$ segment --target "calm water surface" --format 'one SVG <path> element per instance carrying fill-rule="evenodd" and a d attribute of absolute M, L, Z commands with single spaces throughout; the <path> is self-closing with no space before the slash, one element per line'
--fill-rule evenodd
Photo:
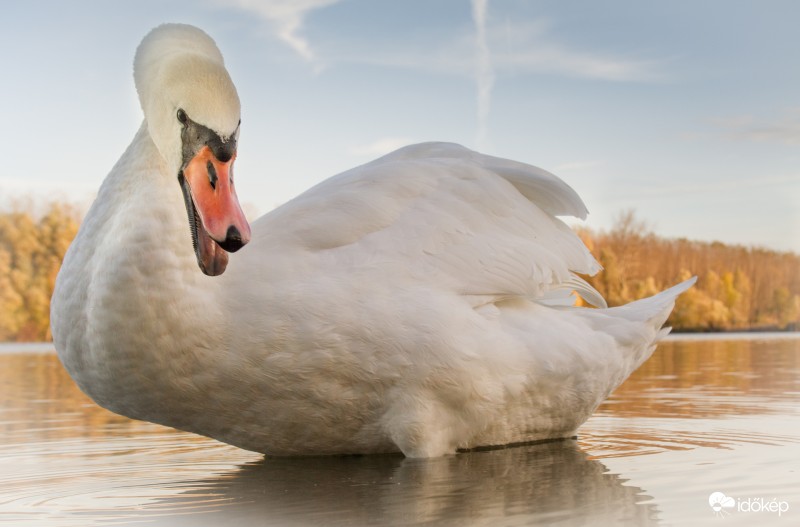
<path fill-rule="evenodd" d="M 0 524 L 24 526 L 97 526 L 120 525 L 165 526 L 382 525 L 755 525 L 800 525 L 800 338 L 796 335 L 762 335 L 757 337 L 675 338 L 667 342 L 581 428 L 578 439 L 424 460 L 412 460 L 397 456 L 362 456 L 331 458 L 273 459 L 164 427 L 129 420 L 97 407 L 74 386 L 49 345 L 0 347 Z M 718 491 L 730 498 L 718 513 L 709 505 L 709 495 Z M 786 511 L 752 510 L 772 507 Z"/>

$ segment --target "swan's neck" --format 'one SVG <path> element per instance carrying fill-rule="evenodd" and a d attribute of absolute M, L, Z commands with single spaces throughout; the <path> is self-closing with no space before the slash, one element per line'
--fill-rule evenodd
<path fill-rule="evenodd" d="M 149 136 L 145 123 L 104 182 L 67 255 L 59 275 L 53 300 L 52 321 L 54 339 L 62 361 L 83 390 L 102 405 L 129 416 L 159 421 L 159 414 L 180 409 L 181 402 L 196 396 L 195 391 L 205 389 L 198 380 L 209 365 L 224 336 L 211 329 L 224 324 L 217 301 L 218 284 L 199 270 L 193 252 L 185 208 L 176 175 L 167 173 L 166 165 Z"/>

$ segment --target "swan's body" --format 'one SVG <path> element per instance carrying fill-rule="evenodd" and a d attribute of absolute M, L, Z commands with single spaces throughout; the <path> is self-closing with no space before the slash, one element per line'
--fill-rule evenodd
<path fill-rule="evenodd" d="M 197 269 L 220 254 L 192 252 L 168 134 L 144 101 L 146 122 L 108 176 L 65 259 L 53 298 L 52 325 L 58 354 L 79 386 L 101 405 L 121 414 L 207 435 L 247 449 L 274 454 L 327 454 L 401 451 L 409 456 L 436 456 L 464 448 L 572 436 L 600 402 L 652 353 L 676 297 L 688 284 L 618 309 L 558 307 L 573 288 L 596 300 L 596 293 L 572 273 L 594 273 L 600 268 L 577 237 L 555 215 L 585 216 L 585 207 L 573 190 L 554 176 L 530 166 L 478 154 L 457 145 L 438 143 L 411 146 L 325 181 L 253 223 L 251 244 L 230 260 L 223 275 L 209 278 Z M 181 42 L 210 38 L 187 26 L 161 26 L 147 38 L 168 48 L 172 34 Z M 233 137 L 237 116 L 196 119 L 224 137 Z M 235 105 L 207 103 L 217 112 L 229 111 Z"/>

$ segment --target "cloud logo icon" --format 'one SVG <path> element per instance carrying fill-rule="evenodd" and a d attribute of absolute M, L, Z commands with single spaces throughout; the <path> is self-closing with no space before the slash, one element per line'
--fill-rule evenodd
<path fill-rule="evenodd" d="M 734 498 L 727 496 L 721 492 L 712 492 L 708 499 L 710 507 L 713 509 L 715 514 L 728 514 L 728 512 L 722 509 L 734 508 L 735 502 Z"/>

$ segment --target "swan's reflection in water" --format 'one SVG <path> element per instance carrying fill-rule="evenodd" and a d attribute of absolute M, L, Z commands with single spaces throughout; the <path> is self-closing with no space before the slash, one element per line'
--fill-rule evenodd
<path fill-rule="evenodd" d="M 211 526 L 338 525 L 515 525 L 548 524 L 571 525 L 657 524 L 655 507 L 641 489 L 625 485 L 618 475 L 610 474 L 602 463 L 588 458 L 573 439 L 490 451 L 463 453 L 455 456 L 424 460 L 406 459 L 401 456 L 360 456 L 293 459 L 269 458 L 243 465 L 234 473 L 194 482 L 186 492 L 161 499 L 135 520 L 150 520 L 146 525 Z"/>
<path fill-rule="evenodd" d="M 598 525 L 705 524 L 714 517 L 706 499 L 711 491 L 738 492 L 743 496 L 774 496 L 796 503 L 796 469 L 786 461 L 800 458 L 797 439 L 800 366 L 800 337 L 795 339 L 668 342 L 609 399 L 580 431 L 582 451 L 574 440 L 467 454 L 432 460 L 411 460 L 396 456 L 288 459 L 269 459 L 200 437 L 117 416 L 92 404 L 66 375 L 51 347 L 0 350 L 0 523 L 36 527 L 89 527 L 95 525 L 263 527 L 281 525 Z M 617 474 L 635 476 L 636 488 Z M 658 509 L 644 492 L 653 493 Z"/>
<path fill-rule="evenodd" d="M 78 391 L 52 353 L 0 354 L 0 411 L 0 518 L 10 525 L 59 526 L 123 525 L 168 526 L 401 525 L 528 525 L 536 523 L 567 525 L 614 524 L 624 519 L 635 525 L 655 524 L 655 508 L 641 489 L 627 485 L 618 475 L 610 474 L 600 461 L 589 459 L 574 440 L 538 444 L 500 450 L 464 453 L 439 459 L 417 460 L 394 456 L 303 458 L 263 458 L 204 438 L 122 418 L 97 407 Z M 616 451 L 615 444 L 604 449 Z"/>

